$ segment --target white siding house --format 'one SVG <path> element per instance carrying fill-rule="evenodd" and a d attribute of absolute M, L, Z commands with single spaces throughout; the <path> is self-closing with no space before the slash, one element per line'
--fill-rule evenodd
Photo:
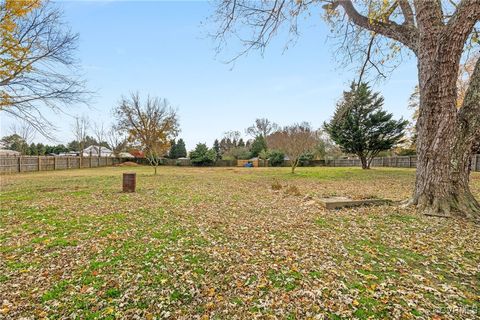
<path fill-rule="evenodd" d="M 83 150 L 83 156 L 85 157 L 89 157 L 90 155 L 93 157 L 98 157 L 100 152 L 100 156 L 103 157 L 112 157 L 114 156 L 112 151 L 109 149 L 105 147 L 93 145 L 88 147 Z"/>

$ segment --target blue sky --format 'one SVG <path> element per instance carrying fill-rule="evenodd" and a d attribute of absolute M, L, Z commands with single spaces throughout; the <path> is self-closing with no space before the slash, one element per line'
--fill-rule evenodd
<path fill-rule="evenodd" d="M 318 127 L 333 114 L 335 103 L 355 75 L 352 70 L 342 70 L 335 62 L 332 42 L 328 41 L 329 29 L 316 14 L 301 23 L 301 35 L 296 45 L 283 52 L 287 34 L 280 34 L 268 48 L 264 55 L 254 51 L 239 59 L 234 65 L 223 63 L 239 49 L 237 43 L 231 43 L 227 52 L 216 55 L 214 41 L 206 35 L 213 27 L 206 20 L 214 9 L 211 2 L 116 1 L 69 1 L 60 3 L 65 13 L 65 19 L 74 31 L 81 34 L 78 53 L 89 88 L 97 93 L 90 107 L 72 106 L 67 111 L 68 115 L 87 114 L 92 121 L 103 122 L 108 126 L 112 121 L 111 110 L 122 96 L 134 91 L 168 99 L 178 110 L 182 132 L 179 137 L 184 138 L 188 150 L 193 149 L 196 143 L 205 142 L 210 145 L 226 131 L 237 130 L 242 132 L 259 117 L 266 117 L 282 125 L 303 121 L 309 121 L 314 127 Z M 376 86 L 376 90 L 381 91 L 385 98 L 385 107 L 397 117 L 403 116 L 410 119 L 411 112 L 407 107 L 408 98 L 417 80 L 415 61 L 411 60 L 403 63 L 386 82 Z M 71 128 L 72 118 L 66 115 L 47 114 L 58 127 L 57 138 L 62 144 L 72 140 Z M 2 117 L 1 135 L 9 133 L 10 120 Z M 46 142 L 42 137 L 37 136 L 37 141 Z"/>

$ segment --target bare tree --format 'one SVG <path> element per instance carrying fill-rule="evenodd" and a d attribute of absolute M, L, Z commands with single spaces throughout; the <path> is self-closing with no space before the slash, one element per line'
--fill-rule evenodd
<path fill-rule="evenodd" d="M 26 154 L 28 146 L 29 145 L 30 145 L 35 137 L 36 133 L 36 131 L 31 124 L 25 121 L 21 121 L 20 123 L 15 123 L 11 125 L 10 130 L 12 134 L 15 134 L 22 138 L 25 143 L 26 144 L 22 144 L 23 148 L 19 151 L 23 154 Z"/>
<path fill-rule="evenodd" d="M 105 130 L 103 122 L 97 123 L 96 121 L 93 127 L 93 132 L 98 144 L 98 157 L 101 157 L 101 151 L 102 145 L 101 147 L 102 142 L 105 142 L 106 138 L 106 130 Z"/>
<path fill-rule="evenodd" d="M 417 152 L 418 158 L 414 194 L 408 204 L 416 206 L 418 210 L 428 215 L 449 217 L 453 215 L 467 217 L 480 222 L 480 205 L 471 193 L 469 186 L 469 161 L 473 144 L 480 127 L 480 60 L 477 60 L 465 97 L 459 109 L 456 104 L 458 94 L 457 83 L 460 62 L 471 49 L 478 49 L 478 32 L 475 28 L 480 19 L 480 2 L 476 0 L 439 1 L 417 0 L 364 0 L 360 1 L 344 0 L 321 0 L 317 1 L 299 0 L 258 1 L 240 0 L 221 0 L 214 15 L 218 25 L 217 37 L 220 49 L 230 35 L 242 42 L 244 49 L 238 55 L 244 54 L 251 49 L 264 49 L 284 24 L 294 36 L 298 35 L 298 19 L 309 14 L 311 9 L 323 5 L 326 21 L 331 24 L 339 46 L 348 62 L 360 61 L 359 75 L 363 76 L 366 71 L 371 70 L 384 75 L 390 60 L 395 65 L 401 62 L 403 53 L 410 51 L 417 58 L 420 100 L 419 116 L 417 124 Z"/>
<path fill-rule="evenodd" d="M 313 130 L 311 128 L 309 124 L 304 122 L 304 123 L 287 126 L 267 136 L 267 145 L 270 150 L 279 150 L 285 153 L 289 158 L 291 162 L 291 171 L 294 172 L 299 163 L 300 157 L 305 153 L 313 151 L 317 143 L 317 133 Z"/>
<path fill-rule="evenodd" d="M 171 140 L 175 138 L 179 131 L 178 118 L 176 112 L 170 105 L 166 99 L 154 98 L 148 96 L 143 104 L 138 93 L 135 94 L 131 94 L 130 98 L 122 98 L 119 104 L 114 111 L 118 121 L 117 126 L 120 130 L 123 130 L 129 134 L 128 138 L 130 142 L 138 144 L 142 147 L 145 154 L 152 167 L 153 165 L 156 175 L 158 165 L 160 164 L 161 158 L 169 149 Z"/>
<path fill-rule="evenodd" d="M 78 143 L 79 150 L 78 150 L 80 154 L 80 161 L 82 161 L 83 156 L 83 152 L 85 148 L 85 146 L 87 134 L 89 122 L 88 118 L 86 116 L 82 115 L 83 116 L 77 116 L 74 118 L 74 122 L 72 126 L 72 129 L 75 139 Z"/>
<path fill-rule="evenodd" d="M 251 136 L 254 137 L 261 136 L 264 138 L 278 129 L 278 125 L 276 123 L 272 122 L 266 118 L 258 118 L 260 119 L 256 119 L 254 125 L 251 126 L 246 129 L 246 133 Z"/>
<path fill-rule="evenodd" d="M 231 130 L 224 133 L 224 138 L 229 139 L 233 141 L 238 141 L 241 137 L 241 133 L 238 131 Z"/>
<path fill-rule="evenodd" d="M 106 140 L 110 149 L 112 150 L 113 154 L 115 157 L 119 157 L 119 155 L 123 150 L 125 147 L 127 142 L 125 137 L 120 130 L 118 130 L 114 127 L 112 127 L 106 134 Z"/>
<path fill-rule="evenodd" d="M 27 14 L 16 18 L 14 22 L 16 26 L 11 42 L 0 49 L 1 58 L 0 63 L 0 110 L 28 122 L 39 132 L 46 137 L 51 138 L 53 125 L 42 115 L 42 109 L 46 107 L 58 112 L 65 106 L 73 103 L 86 102 L 88 95 L 84 88 L 84 83 L 80 76 L 79 66 L 73 56 L 77 46 L 78 35 L 71 32 L 62 20 L 62 12 L 48 1 L 41 1 L 40 5 Z M 0 9 L 4 10 L 5 3 L 1 3 Z"/>

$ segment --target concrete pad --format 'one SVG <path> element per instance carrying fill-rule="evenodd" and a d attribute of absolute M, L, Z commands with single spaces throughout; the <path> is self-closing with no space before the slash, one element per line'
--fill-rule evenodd
<path fill-rule="evenodd" d="M 367 205 L 381 205 L 390 203 L 390 200 L 380 199 L 369 199 L 355 200 L 345 197 L 333 197 L 329 198 L 323 198 L 319 199 L 319 203 L 327 209 L 337 209 L 345 207 L 351 207 Z"/>

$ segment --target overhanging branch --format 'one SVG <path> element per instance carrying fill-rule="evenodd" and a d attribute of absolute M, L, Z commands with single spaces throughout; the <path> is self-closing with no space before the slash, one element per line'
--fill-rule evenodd
<path fill-rule="evenodd" d="M 417 45 L 416 40 L 418 32 L 416 28 L 412 25 L 400 25 L 392 21 L 388 20 L 385 22 L 370 19 L 367 17 L 359 13 L 354 6 L 351 0 L 337 0 L 331 4 L 331 8 L 334 9 L 340 5 L 345 11 L 350 19 L 358 26 L 385 36 L 401 43 L 408 47 L 416 53 L 417 51 Z"/>

